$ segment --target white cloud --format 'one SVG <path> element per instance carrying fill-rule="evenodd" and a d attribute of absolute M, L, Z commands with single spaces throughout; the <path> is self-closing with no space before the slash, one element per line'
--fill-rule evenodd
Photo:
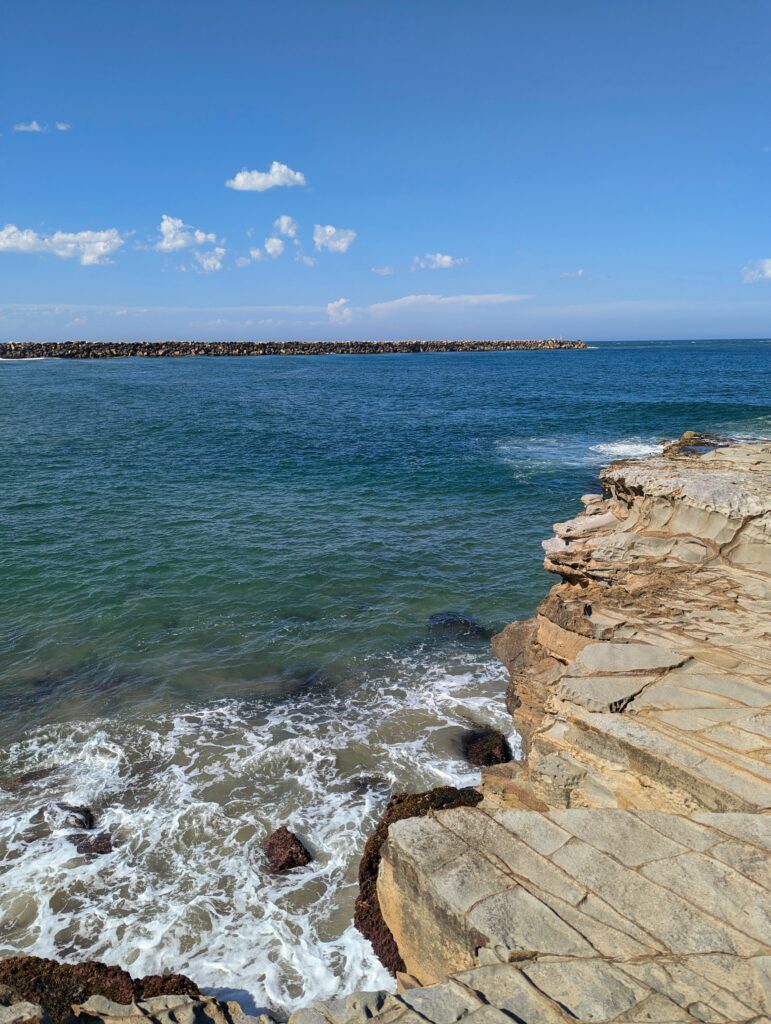
<path fill-rule="evenodd" d="M 282 239 L 278 237 L 272 236 L 265 239 L 264 247 L 267 254 L 274 259 L 281 255 L 284 250 L 284 243 Z"/>
<path fill-rule="evenodd" d="M 56 121 L 55 126 L 58 131 L 65 132 L 71 130 L 71 124 L 67 123 L 68 122 Z"/>
<path fill-rule="evenodd" d="M 312 257 L 301 253 L 296 256 L 296 260 L 306 266 L 314 266 L 316 263 L 316 259 Z"/>
<path fill-rule="evenodd" d="M 346 253 L 358 234 L 353 230 L 338 228 L 331 225 L 323 225 L 315 224 L 314 228 L 313 237 L 316 249 L 320 251 L 325 248 L 332 253 Z"/>
<path fill-rule="evenodd" d="M 222 269 L 224 258 L 226 254 L 226 250 L 221 247 L 215 247 L 214 249 L 206 252 L 195 251 L 194 256 L 200 267 L 201 271 L 205 273 L 215 272 Z"/>
<path fill-rule="evenodd" d="M 327 312 L 331 322 L 341 324 L 348 323 L 352 318 L 353 314 L 347 298 L 342 298 L 327 303 Z"/>
<path fill-rule="evenodd" d="M 77 258 L 82 265 L 94 265 L 112 262 L 109 257 L 123 245 L 125 240 L 118 230 L 113 228 L 101 231 L 66 232 L 58 231 L 50 235 L 41 235 L 30 229 L 23 230 L 11 224 L 7 224 L 0 232 L 0 252 L 33 253 L 51 254 L 63 258 Z"/>
<path fill-rule="evenodd" d="M 560 276 L 564 278 L 579 278 L 584 276 L 585 272 L 584 268 L 579 268 L 574 270 L 562 272 Z"/>
<path fill-rule="evenodd" d="M 281 215 L 274 221 L 274 228 L 278 234 L 293 239 L 297 239 L 298 229 L 298 225 L 290 215 Z"/>
<path fill-rule="evenodd" d="M 40 133 L 46 131 L 45 127 L 40 125 L 37 120 L 33 120 L 25 123 L 24 122 L 15 124 L 13 128 L 14 132 L 29 133 Z"/>
<path fill-rule="evenodd" d="M 412 270 L 423 269 L 433 270 L 444 269 L 449 269 L 453 267 L 462 265 L 468 262 L 467 258 L 458 258 L 445 254 L 437 252 L 438 253 L 427 253 L 420 257 L 414 257 L 411 268 Z"/>
<path fill-rule="evenodd" d="M 395 272 L 395 268 L 392 266 L 371 266 L 371 272 L 380 276 L 392 276 Z"/>
<path fill-rule="evenodd" d="M 233 178 L 226 181 L 226 187 L 239 191 L 253 191 L 262 192 L 275 187 L 285 187 L 304 186 L 306 183 L 304 173 L 293 170 L 285 164 L 273 160 L 269 171 L 265 172 L 244 169 L 237 173 Z"/>
<path fill-rule="evenodd" d="M 253 262 L 260 262 L 264 260 L 265 256 L 264 250 L 254 247 L 249 250 L 249 256 Z"/>
<path fill-rule="evenodd" d="M 467 308 L 521 301 L 533 297 L 525 294 L 491 293 L 481 293 L 479 294 L 465 294 L 448 296 L 437 294 L 414 294 L 395 299 L 373 304 L 367 307 L 368 311 L 375 314 L 380 314 L 403 310 L 413 310 L 441 308 Z"/>
<path fill-rule="evenodd" d="M 746 283 L 754 283 L 771 280 L 771 257 L 764 259 L 758 259 L 750 262 L 742 268 L 742 280 Z"/>
<path fill-rule="evenodd" d="M 153 247 L 156 251 L 167 252 L 177 251 L 186 248 L 217 242 L 215 234 L 203 232 L 184 223 L 180 218 L 175 218 L 163 213 L 159 228 L 160 238 Z"/>

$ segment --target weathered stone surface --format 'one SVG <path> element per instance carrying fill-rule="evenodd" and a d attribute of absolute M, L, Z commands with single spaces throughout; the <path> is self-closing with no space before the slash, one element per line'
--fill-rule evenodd
<path fill-rule="evenodd" d="M 615 464 L 603 473 L 604 496 L 587 496 L 584 515 L 556 527 L 557 541 L 546 545 L 546 567 L 562 576 L 531 621 L 513 623 L 493 639 L 493 647 L 512 675 L 507 701 L 523 738 L 528 759 L 485 769 L 479 806 L 435 811 L 419 822 L 398 822 L 389 827 L 376 883 L 382 911 L 411 977 L 410 999 L 425 1020 L 443 1024 L 481 1015 L 451 988 L 459 984 L 493 1011 L 521 1021 L 676 1021 L 755 1022 L 769 1015 L 771 947 L 771 817 L 762 813 L 771 803 L 771 443 L 731 444 L 690 434 L 653 459 Z"/>

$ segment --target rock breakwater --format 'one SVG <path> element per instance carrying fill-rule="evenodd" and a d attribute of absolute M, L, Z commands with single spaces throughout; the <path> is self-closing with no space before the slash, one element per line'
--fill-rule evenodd
<path fill-rule="evenodd" d="M 71 359 L 97 359 L 139 357 L 160 358 L 192 356 L 264 356 L 371 355 L 423 353 L 586 349 L 586 344 L 580 340 L 543 339 L 539 340 L 477 340 L 473 341 L 441 340 L 428 341 L 410 340 L 387 341 L 291 342 L 272 341 L 262 342 L 235 341 L 231 342 L 200 342 L 178 341 L 142 342 L 71 341 L 65 342 L 14 342 L 0 343 L 0 359 L 29 359 L 48 358 Z"/>

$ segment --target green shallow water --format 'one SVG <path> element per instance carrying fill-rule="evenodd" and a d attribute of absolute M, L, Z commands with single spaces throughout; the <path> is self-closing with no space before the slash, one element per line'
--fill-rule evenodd
<path fill-rule="evenodd" d="M 697 428 L 753 436 L 771 434 L 771 343 L 738 341 L 605 344 L 586 351 L 350 357 L 0 362 L 0 699 L 0 775 L 48 766 L 55 774 L 0 798 L 0 868 L 7 882 L 0 897 L 0 947 L 67 956 L 101 955 L 149 970 L 167 966 L 260 1003 L 287 1006 L 297 999 L 384 980 L 363 942 L 348 928 L 357 848 L 390 789 L 474 779 L 457 755 L 458 730 L 470 721 L 505 722 L 502 676 L 485 646 L 431 637 L 424 624 L 432 612 L 457 609 L 494 628 L 531 613 L 551 582 L 541 568 L 541 542 L 595 484 L 598 467 L 615 457 L 651 452 L 659 439 Z M 265 875 L 258 848 L 268 829 L 285 820 L 301 830 L 318 852 L 318 867 L 277 883 Z M 54 804 L 60 798 L 92 804 L 116 839 L 116 853 L 88 864 L 75 854 Z"/>

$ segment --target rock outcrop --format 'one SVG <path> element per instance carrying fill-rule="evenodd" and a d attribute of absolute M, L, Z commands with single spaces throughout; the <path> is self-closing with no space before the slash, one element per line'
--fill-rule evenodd
<path fill-rule="evenodd" d="M 183 975 L 175 974 L 164 976 L 154 975 L 136 979 L 119 967 L 91 961 L 71 965 L 33 956 L 20 956 L 0 960 L 0 990 L 0 1020 L 5 1024 L 18 1020 L 21 1024 L 19 1005 L 36 1007 L 34 1019 L 47 1020 L 52 1024 L 59 1024 L 71 1017 L 73 1005 L 84 1003 L 94 996 L 120 1004 L 130 1004 L 135 1001 L 170 995 L 198 997 L 199 991 L 195 983 Z"/>
<path fill-rule="evenodd" d="M 603 495 L 586 495 L 581 516 L 555 527 L 556 539 L 546 542 L 546 567 L 562 577 L 530 621 L 514 623 L 493 639 L 494 649 L 511 673 L 508 701 L 528 757 L 484 770 L 477 806 L 440 810 L 391 824 L 381 849 L 376 895 L 404 966 L 398 995 L 384 996 L 374 1018 L 386 1024 L 480 1022 L 653 1021 L 751 1022 L 771 1015 L 771 818 L 766 814 L 771 800 L 771 443 L 729 444 L 718 439 L 688 434 L 658 457 L 614 464 L 602 473 Z M 312 1008 L 317 1017 L 297 1024 L 360 1024 L 361 1017 L 336 1003 Z"/>

